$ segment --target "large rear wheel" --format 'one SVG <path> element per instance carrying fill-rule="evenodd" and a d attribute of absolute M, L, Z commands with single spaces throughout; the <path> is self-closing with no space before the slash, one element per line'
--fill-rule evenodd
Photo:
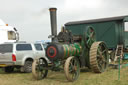
<path fill-rule="evenodd" d="M 109 61 L 108 49 L 107 48 L 104 42 L 94 42 L 91 47 L 90 50 L 90 64 L 93 71 L 97 73 L 101 73 L 105 71 L 108 65 Z"/>
<path fill-rule="evenodd" d="M 67 80 L 73 82 L 71 81 L 75 81 L 79 76 L 80 70 L 80 65 L 78 59 L 73 56 L 72 56 L 68 58 L 65 63 L 64 69 Z"/>
<path fill-rule="evenodd" d="M 38 80 L 42 79 L 46 77 L 48 73 L 48 70 L 46 69 L 48 66 L 48 64 L 46 60 L 44 59 L 38 59 L 34 60 L 34 61 L 32 65 L 32 74 L 34 78 Z"/>

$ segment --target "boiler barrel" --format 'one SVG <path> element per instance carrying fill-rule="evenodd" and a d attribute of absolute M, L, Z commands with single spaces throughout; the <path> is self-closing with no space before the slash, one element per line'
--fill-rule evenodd
<path fill-rule="evenodd" d="M 49 59 L 52 61 L 63 59 L 64 59 L 70 56 L 79 56 L 81 54 L 82 48 L 80 44 L 79 43 L 69 44 L 60 44 L 58 43 L 54 44 L 56 43 L 52 43 L 47 47 L 46 51 L 46 55 L 48 58 Z"/>

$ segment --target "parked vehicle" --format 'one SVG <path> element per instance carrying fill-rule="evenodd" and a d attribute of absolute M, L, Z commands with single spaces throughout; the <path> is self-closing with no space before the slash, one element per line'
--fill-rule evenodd
<path fill-rule="evenodd" d="M 16 28 L 11 26 L 8 26 L 8 24 L 5 24 L 0 18 L 0 44 L 4 43 L 5 42 L 15 42 L 19 41 L 19 33 L 18 33 Z"/>
<path fill-rule="evenodd" d="M 0 67 L 3 67 L 5 70 L 5 72 L 11 72 L 13 71 L 15 67 L 19 69 L 23 72 L 27 72 L 27 73 L 32 71 L 32 63 L 34 60 L 35 59 L 41 58 L 44 59 L 48 60 L 45 56 L 45 51 L 43 45 L 40 43 L 30 43 L 22 42 L 18 42 L 16 43 L 8 43 L 0 44 Z"/>

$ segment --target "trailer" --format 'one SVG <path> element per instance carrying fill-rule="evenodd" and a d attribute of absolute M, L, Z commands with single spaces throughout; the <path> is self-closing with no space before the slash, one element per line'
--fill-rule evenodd
<path fill-rule="evenodd" d="M 79 34 L 79 36 L 83 35 L 84 30 L 86 30 L 88 26 L 90 26 L 94 27 L 94 29 L 96 33 L 96 41 L 104 41 L 106 44 L 108 48 L 110 53 L 110 59 L 111 57 L 112 61 L 116 61 L 117 60 L 116 56 L 119 52 L 119 50 L 121 50 L 120 52 L 123 59 L 123 52 L 128 49 L 128 41 L 127 37 L 128 33 L 126 32 L 125 31 L 125 22 L 128 22 L 128 15 L 125 16 L 121 16 L 106 18 L 98 19 L 88 20 L 78 21 L 68 22 L 65 24 L 65 28 L 73 33 L 74 36 L 78 36 Z M 78 30 L 80 31 L 77 31 Z"/>
<path fill-rule="evenodd" d="M 125 37 L 124 33 L 125 35 L 124 31 L 125 27 L 124 29 L 125 25 L 124 27 L 125 22 L 127 22 L 128 20 L 128 16 L 120 16 L 116 17 L 107 18 L 97 19 L 89 20 L 79 21 L 69 22 L 65 24 L 65 28 L 69 30 L 74 34 L 72 35 L 82 35 L 84 30 L 86 30 L 87 26 L 91 25 L 93 28 L 94 26 L 94 28 L 96 32 L 96 40 L 99 41 L 105 41 L 107 45 L 108 48 L 109 46 L 109 49 L 112 49 L 117 47 L 117 44 L 123 44 L 125 47 Z M 79 30 L 79 31 L 76 30 L 80 29 Z"/>

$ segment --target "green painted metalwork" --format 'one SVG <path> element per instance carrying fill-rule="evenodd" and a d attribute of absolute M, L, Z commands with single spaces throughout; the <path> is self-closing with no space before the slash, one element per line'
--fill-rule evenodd
<path fill-rule="evenodd" d="M 91 47 L 92 43 L 94 43 L 95 40 L 96 42 L 96 38 L 94 28 L 90 26 L 87 26 L 86 31 L 84 35 L 86 39 L 85 41 L 87 45 L 88 49 L 89 48 Z"/>
<path fill-rule="evenodd" d="M 80 56 L 79 55 L 81 51 L 81 47 L 80 49 L 81 46 L 79 44 L 75 43 L 74 43 L 74 45 L 76 49 L 76 56 Z"/>
<path fill-rule="evenodd" d="M 82 51 L 81 46 L 79 43 L 76 43 L 72 44 L 65 44 L 63 45 L 64 51 L 65 55 L 64 53 L 64 58 L 66 58 L 70 56 L 79 56 L 81 52 Z"/>
<path fill-rule="evenodd" d="M 65 58 L 68 54 L 68 50 L 67 45 L 63 45 L 65 49 L 66 53 L 64 56 Z"/>
<path fill-rule="evenodd" d="M 71 51 L 72 55 L 73 55 L 75 51 L 74 48 L 72 52 Z M 75 45 L 72 44 L 71 46 L 73 47 Z"/>
<path fill-rule="evenodd" d="M 86 31 L 83 31 L 82 35 L 83 33 L 82 38 L 82 40 L 80 44 L 82 48 L 81 47 L 82 51 L 81 54 L 82 52 L 82 56 L 85 61 L 85 65 L 90 68 L 90 61 L 89 54 L 90 48 L 92 44 L 93 43 L 97 40 L 94 38 L 96 38 L 94 29 L 92 29 L 94 28 L 89 26 L 85 28 L 88 28 L 84 30 Z"/>

